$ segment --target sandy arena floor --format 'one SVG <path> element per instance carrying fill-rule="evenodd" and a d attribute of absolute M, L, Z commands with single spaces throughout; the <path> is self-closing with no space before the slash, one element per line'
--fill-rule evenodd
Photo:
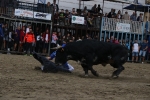
<path fill-rule="evenodd" d="M 98 77 L 93 76 L 90 72 L 90 74 L 89 78 L 86 78 L 80 77 L 84 72 L 83 73 L 82 67 L 75 62 L 74 61 L 70 61 L 68 62 L 76 68 L 72 74 L 60 72 L 58 73 L 42 73 L 41 71 L 37 70 L 34 69 L 35 66 L 40 66 L 40 63 L 33 58 L 34 57 L 27 56 L 0 54 L 0 100 L 150 100 L 150 64 L 146 64 L 128 63 L 125 64 L 125 70 L 121 73 L 119 78 L 110 80 L 109 78 L 114 70 L 109 64 L 105 67 L 100 66 L 102 65 L 94 66 L 95 71 L 96 70 L 97 70 L 100 76 Z"/>

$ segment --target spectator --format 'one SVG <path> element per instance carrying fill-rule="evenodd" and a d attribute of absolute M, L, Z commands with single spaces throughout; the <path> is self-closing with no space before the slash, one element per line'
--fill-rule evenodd
<path fill-rule="evenodd" d="M 113 9 L 112 18 L 116 18 L 116 14 L 115 11 L 117 10 Z"/>
<path fill-rule="evenodd" d="M 113 43 L 114 43 L 114 36 L 111 36 L 110 42 Z"/>
<path fill-rule="evenodd" d="M 59 15 L 57 11 L 54 15 L 54 24 L 58 25 L 58 23 Z"/>
<path fill-rule="evenodd" d="M 101 8 L 100 3 L 97 8 L 97 12 L 100 13 L 100 10 L 102 14 L 103 10 Z"/>
<path fill-rule="evenodd" d="M 122 46 L 126 47 L 126 44 L 125 40 L 122 40 Z"/>
<path fill-rule="evenodd" d="M 69 25 L 69 13 L 68 9 L 66 9 L 65 16 L 65 25 Z"/>
<path fill-rule="evenodd" d="M 55 33 L 54 31 L 52 35 L 51 48 L 56 47 L 57 47 L 57 41 L 58 39 L 56 31 Z"/>
<path fill-rule="evenodd" d="M 58 32 L 57 39 L 58 37 L 57 44 L 61 45 L 62 43 L 62 39 L 61 34 L 62 33 Z"/>
<path fill-rule="evenodd" d="M 65 16 L 64 9 L 61 9 L 61 12 L 59 14 L 59 25 L 62 20 L 63 24 L 65 23 Z"/>
<path fill-rule="evenodd" d="M 3 27 L 3 31 L 4 35 L 3 40 L 3 47 L 5 51 L 7 47 L 8 37 L 8 25 L 6 23 Z"/>
<path fill-rule="evenodd" d="M 20 31 L 20 38 L 19 47 L 19 51 L 25 50 L 25 47 L 23 45 L 25 33 L 25 27 L 24 25 Z"/>
<path fill-rule="evenodd" d="M 110 9 L 112 10 L 109 12 L 107 17 L 109 18 L 113 18 L 114 9 Z"/>
<path fill-rule="evenodd" d="M 56 5 L 56 0 L 53 0 L 53 4 L 50 5 L 54 7 L 53 8 L 54 14 L 59 11 L 59 8 L 57 4 Z"/>
<path fill-rule="evenodd" d="M 72 8 L 72 12 L 71 13 L 72 15 L 76 15 L 77 13 L 75 10 L 75 8 Z"/>
<path fill-rule="evenodd" d="M 28 53 L 29 48 L 30 50 L 30 57 L 32 54 L 32 45 L 35 41 L 35 37 L 33 32 L 31 28 L 30 27 L 28 34 L 27 32 L 24 38 L 24 43 L 26 39 L 26 56 Z"/>
<path fill-rule="evenodd" d="M 143 14 L 141 12 L 140 15 L 137 17 L 137 21 L 143 22 Z"/>
<path fill-rule="evenodd" d="M 35 33 L 35 37 L 36 43 L 35 52 L 39 53 L 40 52 L 40 48 L 41 38 L 41 34 L 39 28 L 40 27 L 36 27 L 36 31 L 33 33 Z"/>
<path fill-rule="evenodd" d="M 12 36 L 13 34 L 13 29 L 11 27 L 8 34 L 8 49 L 7 50 L 8 52 L 11 51 L 12 44 L 13 40 Z"/>
<path fill-rule="evenodd" d="M 85 6 L 83 10 L 83 12 L 87 14 L 88 13 L 87 6 Z"/>
<path fill-rule="evenodd" d="M 44 44 L 43 53 L 47 53 L 49 45 L 50 39 L 50 33 L 48 29 L 47 28 L 46 32 L 44 32 L 43 36 L 44 40 Z"/>
<path fill-rule="evenodd" d="M 116 16 L 117 19 L 122 19 L 121 11 L 119 10 Z"/>
<path fill-rule="evenodd" d="M 13 15 L 12 18 L 16 17 L 15 16 L 14 13 L 16 8 L 18 8 L 18 1 L 16 0 L 12 0 L 13 4 L 13 8 L 12 15 Z"/>
<path fill-rule="evenodd" d="M 138 62 L 138 55 L 140 46 L 139 45 L 136 39 L 132 47 L 132 62 L 134 62 L 134 58 L 136 58 L 135 61 Z"/>
<path fill-rule="evenodd" d="M 53 9 L 49 1 L 46 6 L 46 13 L 51 13 L 52 14 L 53 13 L 52 10 Z"/>
<path fill-rule="evenodd" d="M 108 13 L 105 13 L 104 17 L 107 17 L 108 15 Z"/>
<path fill-rule="evenodd" d="M 140 52 L 139 55 L 141 59 L 142 57 L 142 63 L 144 63 L 146 52 L 148 48 L 148 44 L 145 38 L 143 41 L 143 43 L 141 43 L 140 48 Z"/>
<path fill-rule="evenodd" d="M 113 41 L 113 43 L 118 44 L 119 44 L 119 42 L 116 37 Z"/>
<path fill-rule="evenodd" d="M 87 18 L 87 23 L 88 27 L 92 27 L 93 25 L 92 21 L 93 21 L 94 18 L 92 17 L 90 12 L 89 11 L 87 16 L 86 20 Z"/>
<path fill-rule="evenodd" d="M 82 41 L 82 40 L 79 36 L 78 39 L 75 41 Z"/>
<path fill-rule="evenodd" d="M 110 42 L 110 39 L 108 38 L 106 38 L 106 42 Z"/>
<path fill-rule="evenodd" d="M 0 0 L 0 13 L 1 15 L 6 14 L 6 6 L 8 2 L 7 1 L 9 0 Z"/>
<path fill-rule="evenodd" d="M 71 36 L 69 31 L 66 37 L 67 41 L 71 40 L 72 37 Z"/>
<path fill-rule="evenodd" d="M 40 53 L 43 53 L 44 43 L 44 34 L 45 33 L 41 32 L 40 36 L 41 38 L 40 43 L 40 47 L 39 50 L 40 48 Z"/>
<path fill-rule="evenodd" d="M 126 11 L 122 18 L 122 19 L 126 20 L 130 20 L 130 17 L 127 11 Z"/>
<path fill-rule="evenodd" d="M 104 37 L 103 38 L 102 36 L 101 41 L 104 42 Z"/>
<path fill-rule="evenodd" d="M 137 16 L 135 12 L 132 12 L 134 13 L 130 16 L 130 20 L 135 21 L 137 21 Z"/>
<path fill-rule="evenodd" d="M 97 5 L 96 4 L 91 8 L 92 12 L 96 13 L 97 11 Z"/>
<path fill-rule="evenodd" d="M 26 33 L 28 33 L 31 27 L 31 25 L 28 25 L 26 29 Z"/>
<path fill-rule="evenodd" d="M 4 25 L 0 24 L 0 51 L 2 49 L 3 39 L 4 35 L 2 26 Z"/>
<path fill-rule="evenodd" d="M 20 39 L 20 27 L 18 26 L 14 34 L 14 51 L 17 51 L 18 50 L 17 46 L 18 47 Z"/>

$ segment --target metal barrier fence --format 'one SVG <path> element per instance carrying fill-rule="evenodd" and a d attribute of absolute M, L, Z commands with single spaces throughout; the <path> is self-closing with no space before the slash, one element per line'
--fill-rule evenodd
<path fill-rule="evenodd" d="M 119 23 L 123 23 L 130 24 L 130 32 L 133 33 L 138 34 L 142 34 L 143 32 L 143 28 L 145 27 L 145 23 L 144 22 L 134 21 L 121 19 L 117 19 L 104 17 L 103 18 L 102 22 L 103 20 L 103 29 L 102 27 L 103 30 L 116 31 L 116 24 Z"/>

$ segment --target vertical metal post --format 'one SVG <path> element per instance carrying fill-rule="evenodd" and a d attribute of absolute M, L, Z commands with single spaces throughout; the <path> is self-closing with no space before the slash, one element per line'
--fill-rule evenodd
<path fill-rule="evenodd" d="M 53 22 L 51 20 L 50 32 L 50 38 L 51 38 L 52 35 Z M 48 55 L 50 55 L 51 43 L 51 39 L 50 40 L 49 45 Z"/>
<path fill-rule="evenodd" d="M 100 25 L 99 23 L 100 27 L 100 30 L 99 33 L 100 31 L 99 35 L 100 39 L 99 39 L 101 42 L 102 35 L 103 25 L 104 19 L 101 15 L 100 20 Z M 106 32 L 106 31 L 105 30 L 105 32 Z M 104 39 L 105 41 L 105 38 Z"/>

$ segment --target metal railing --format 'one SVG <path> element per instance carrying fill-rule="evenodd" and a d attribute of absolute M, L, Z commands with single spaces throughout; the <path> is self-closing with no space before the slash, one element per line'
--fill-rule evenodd
<path fill-rule="evenodd" d="M 116 31 L 116 24 L 119 23 L 123 23 L 130 24 L 130 32 L 133 33 L 138 34 L 142 34 L 144 30 L 145 26 L 145 23 L 144 22 L 134 21 L 121 19 L 117 19 L 104 17 L 102 19 L 103 24 L 102 25 L 102 30 Z"/>

